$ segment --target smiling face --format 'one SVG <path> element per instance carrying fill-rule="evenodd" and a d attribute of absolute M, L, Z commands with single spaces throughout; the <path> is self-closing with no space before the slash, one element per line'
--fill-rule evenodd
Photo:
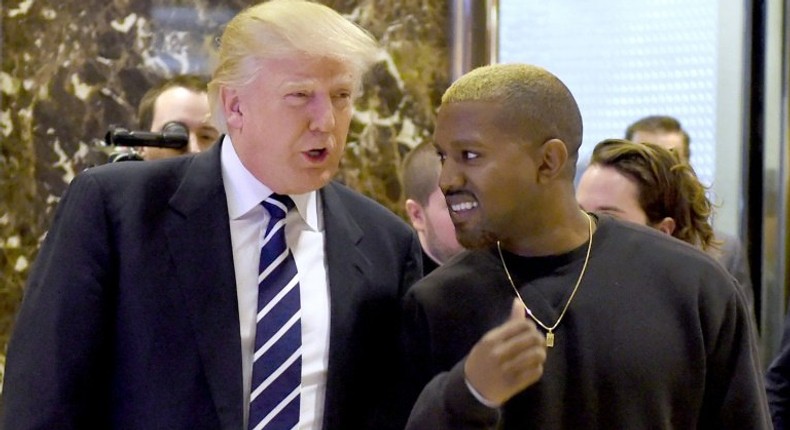
<path fill-rule="evenodd" d="M 507 241 L 519 239 L 530 230 L 539 196 L 535 151 L 532 146 L 507 133 L 508 126 L 502 123 L 501 106 L 493 102 L 467 101 L 446 104 L 441 107 L 437 118 L 434 141 L 443 163 L 440 179 L 440 186 L 445 195 L 459 242 L 466 248 L 478 248 L 490 246 L 497 240 Z"/>
<path fill-rule="evenodd" d="M 318 189 L 329 182 L 338 169 L 353 112 L 352 99 L 356 78 L 345 64 L 333 59 L 295 55 L 281 58 L 262 60 L 262 67 L 256 78 L 242 89 L 222 88 L 221 95 L 229 134 L 242 163 L 256 178 L 279 194 L 298 194 Z"/>

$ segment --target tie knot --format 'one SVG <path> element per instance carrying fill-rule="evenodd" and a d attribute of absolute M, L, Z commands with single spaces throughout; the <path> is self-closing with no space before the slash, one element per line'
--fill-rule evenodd
<path fill-rule="evenodd" d="M 290 197 L 286 195 L 273 194 L 261 203 L 273 219 L 284 219 L 289 210 L 295 206 L 294 202 Z"/>

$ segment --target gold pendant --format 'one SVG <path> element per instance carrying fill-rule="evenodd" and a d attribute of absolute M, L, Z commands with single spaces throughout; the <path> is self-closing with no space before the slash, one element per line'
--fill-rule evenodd
<path fill-rule="evenodd" d="M 546 337 L 546 346 L 550 348 L 554 346 L 554 334 L 551 330 L 547 332 Z"/>

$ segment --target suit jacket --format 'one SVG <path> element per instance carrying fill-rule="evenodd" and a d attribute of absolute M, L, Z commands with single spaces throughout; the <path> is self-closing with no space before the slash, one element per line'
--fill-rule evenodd
<path fill-rule="evenodd" d="M 4 399 L 6 430 L 41 428 L 194 429 L 242 429 L 243 410 L 239 319 L 227 204 L 222 182 L 219 144 L 206 153 L 152 162 L 112 164 L 89 169 L 76 177 L 62 199 L 31 274 L 8 352 Z M 334 182 L 322 189 L 331 318 L 324 429 L 402 428 L 405 417 L 397 415 L 388 395 L 398 361 L 399 298 L 421 274 L 420 245 L 411 228 L 379 204 Z"/>
<path fill-rule="evenodd" d="M 790 429 L 790 313 L 787 313 L 785 318 L 782 339 L 779 352 L 770 364 L 765 375 L 765 382 L 768 400 L 773 423 L 776 430 L 781 430 Z"/>
<path fill-rule="evenodd" d="M 756 325 L 756 316 L 754 310 L 755 292 L 751 280 L 750 271 L 747 258 L 741 242 L 738 237 L 729 234 L 718 230 L 714 230 L 714 239 L 721 242 L 720 247 L 711 249 L 710 254 L 725 267 L 730 274 L 737 280 L 753 319 Z"/>

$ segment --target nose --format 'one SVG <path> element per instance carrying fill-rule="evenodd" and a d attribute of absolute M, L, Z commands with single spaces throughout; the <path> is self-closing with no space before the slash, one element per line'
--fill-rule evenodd
<path fill-rule="evenodd" d="M 336 123 L 335 112 L 332 97 L 327 94 L 313 96 L 311 110 L 310 129 L 314 131 L 329 132 L 333 130 Z"/>
<path fill-rule="evenodd" d="M 201 152 L 201 149 L 199 144 L 199 140 L 196 133 L 190 131 L 189 135 L 189 139 L 187 147 L 187 152 L 190 153 L 196 153 Z"/>
<path fill-rule="evenodd" d="M 442 165 L 439 180 L 439 185 L 443 193 L 446 195 L 449 191 L 460 188 L 463 184 L 463 178 L 453 161 L 448 157 Z"/>

